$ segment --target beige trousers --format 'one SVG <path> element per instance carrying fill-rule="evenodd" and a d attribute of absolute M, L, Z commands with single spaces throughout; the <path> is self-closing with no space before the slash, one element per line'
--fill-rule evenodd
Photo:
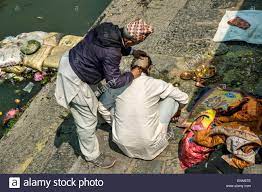
<path fill-rule="evenodd" d="M 87 160 L 93 160 L 97 158 L 100 154 L 99 145 L 97 137 L 95 133 L 97 124 L 97 115 L 98 101 L 93 91 L 88 84 L 81 81 L 74 72 L 69 64 L 68 51 L 61 59 L 56 82 L 56 88 L 55 95 L 58 103 L 64 107 L 70 110 L 73 116 L 77 130 L 78 137 L 81 151 Z"/>

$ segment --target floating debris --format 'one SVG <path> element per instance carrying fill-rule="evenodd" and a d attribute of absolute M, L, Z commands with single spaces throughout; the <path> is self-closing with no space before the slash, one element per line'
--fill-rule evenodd
<path fill-rule="evenodd" d="M 74 9 L 77 13 L 79 10 L 79 6 L 77 4 L 75 7 L 74 5 Z"/>
<path fill-rule="evenodd" d="M 16 94 L 20 94 L 21 92 L 22 91 L 18 89 L 13 92 Z"/>
<path fill-rule="evenodd" d="M 21 102 L 21 100 L 19 99 L 15 99 L 15 103 L 18 104 L 22 103 Z"/>
<path fill-rule="evenodd" d="M 19 109 L 10 109 L 5 115 L 4 119 L 3 120 L 3 124 L 6 124 L 10 119 L 14 119 L 19 112 Z"/>
<path fill-rule="evenodd" d="M 20 6 L 18 5 L 16 5 L 14 9 L 15 12 L 17 12 L 21 10 Z"/>
<path fill-rule="evenodd" d="M 35 18 L 38 18 L 36 19 L 42 20 L 45 18 L 41 16 L 39 16 Z"/>
<path fill-rule="evenodd" d="M 47 74 L 46 72 L 36 72 L 34 75 L 34 81 L 40 81 L 44 80 L 44 79 Z"/>
<path fill-rule="evenodd" d="M 24 77 L 20 76 L 15 76 L 14 75 L 13 80 L 20 82 L 24 80 Z"/>
<path fill-rule="evenodd" d="M 30 82 L 29 82 L 23 90 L 24 91 L 30 93 L 32 90 L 34 86 L 34 83 Z"/>

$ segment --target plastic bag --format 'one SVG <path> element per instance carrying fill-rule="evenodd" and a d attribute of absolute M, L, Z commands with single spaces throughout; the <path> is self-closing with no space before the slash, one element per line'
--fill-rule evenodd
<path fill-rule="evenodd" d="M 41 31 L 33 31 L 35 32 L 23 33 L 22 33 L 15 37 L 19 40 L 18 41 L 22 42 L 24 41 L 35 40 L 41 43 L 42 45 L 44 40 L 44 39 L 48 34 L 48 33 Z"/>
<path fill-rule="evenodd" d="M 26 70 L 26 67 L 24 66 L 11 66 L 13 67 L 8 67 L 2 68 L 2 71 L 10 73 L 18 74 L 18 75 L 22 73 Z"/>
<path fill-rule="evenodd" d="M 12 79 L 16 81 L 20 82 L 24 80 L 24 77 L 16 75 L 12 78 Z"/>
<path fill-rule="evenodd" d="M 64 36 L 61 40 L 59 44 L 59 46 L 64 46 L 73 47 L 84 38 L 80 36 L 69 35 L 65 35 L 67 36 Z"/>
<path fill-rule="evenodd" d="M 51 52 L 51 55 L 62 54 L 63 54 L 67 51 L 71 49 L 70 47 L 66 46 L 57 46 L 53 48 Z"/>
<path fill-rule="evenodd" d="M 6 46 L 13 45 L 17 43 L 18 41 L 16 37 L 12 36 L 7 36 L 9 37 L 5 37 L 5 39 L 0 42 L 0 46 L 4 46 L 2 47 Z"/>
<path fill-rule="evenodd" d="M 60 61 L 64 53 L 70 49 L 70 47 L 62 46 L 56 46 L 58 47 L 54 47 L 51 53 L 51 55 L 50 55 L 44 60 L 43 67 L 45 67 L 58 68 L 59 66 Z"/>
<path fill-rule="evenodd" d="M 61 57 L 61 55 L 52 55 L 48 56 L 45 60 L 43 64 L 43 67 L 57 68 L 56 69 L 60 66 L 59 65 Z"/>
<path fill-rule="evenodd" d="M 42 71 L 42 66 L 44 61 L 48 56 L 51 52 L 52 48 L 52 46 L 43 45 L 35 54 L 31 55 L 26 55 L 24 58 L 24 62 L 23 64 L 28 67 Z"/>
<path fill-rule="evenodd" d="M 54 32 L 50 32 L 52 33 L 48 33 L 48 35 L 44 37 L 43 44 L 45 45 L 54 46 L 52 47 L 58 46 L 58 45 L 60 41 L 63 36 L 63 34 Z"/>
<path fill-rule="evenodd" d="M 183 169 L 188 168 L 205 160 L 208 158 L 209 154 L 212 150 L 212 149 L 198 145 L 193 141 L 194 133 L 191 131 L 187 133 L 180 142 L 179 145 L 179 155 L 180 165 Z"/>
<path fill-rule="evenodd" d="M 185 135 L 182 139 L 179 144 L 179 156 L 180 164 L 183 169 L 188 168 L 205 160 L 208 158 L 209 154 L 214 149 L 198 145 L 198 144 L 194 142 L 194 132 L 192 131 L 206 130 L 210 129 L 216 113 L 214 110 L 207 110 L 203 112 L 199 114 L 199 115 L 194 121 L 190 127 L 191 130 L 185 134 Z"/>
<path fill-rule="evenodd" d="M 7 46 L 3 48 L 0 48 L 0 67 L 7 67 L 17 65 L 21 63 L 22 61 L 22 55 L 18 46 Z"/>
<path fill-rule="evenodd" d="M 26 85 L 27 86 L 23 88 L 23 91 L 30 93 L 32 90 L 34 86 L 34 83 L 30 82 Z"/>

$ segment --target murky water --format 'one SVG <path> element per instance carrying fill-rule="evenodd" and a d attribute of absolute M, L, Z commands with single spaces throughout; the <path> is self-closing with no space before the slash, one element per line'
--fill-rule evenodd
<path fill-rule="evenodd" d="M 23 32 L 40 31 L 52 32 L 53 31 L 67 34 L 84 35 L 98 17 L 110 2 L 112 0 L 0 0 L 0 40 L 7 36 L 15 36 Z M 41 86 L 37 83 L 30 94 L 19 90 L 23 89 L 29 81 L 13 84 L 7 80 L 6 82 L 0 85 L 0 112 L 6 113 L 10 108 L 16 107 L 14 101 L 16 98 L 20 98 L 24 105 L 34 95 L 40 90 Z M 2 117 L 4 116 L 0 116 L 0 125 Z M 1 136 L 1 129 L 0 134 Z"/>
<path fill-rule="evenodd" d="M 83 35 L 93 23 L 96 19 L 110 2 L 112 0 L 0 0 L 0 17 L 1 21 L 0 28 L 0 39 L 10 35 L 16 35 L 20 33 L 38 30 L 47 31 L 52 31 L 59 32 L 67 34 L 72 34 Z"/>

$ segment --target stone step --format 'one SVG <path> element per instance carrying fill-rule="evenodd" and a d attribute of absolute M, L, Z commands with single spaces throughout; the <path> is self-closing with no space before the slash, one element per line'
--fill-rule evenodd
<path fill-rule="evenodd" d="M 52 157 L 48 162 L 45 168 L 41 173 L 45 173 L 60 174 L 67 173 L 69 169 L 73 166 L 76 161 L 77 161 L 79 154 L 76 154 L 72 146 L 68 143 L 63 143 L 62 145 L 57 152 Z"/>
<path fill-rule="evenodd" d="M 70 114 L 58 128 L 56 133 L 48 142 L 48 143 L 42 151 L 42 152 L 37 155 L 32 162 L 28 167 L 25 172 L 28 173 L 66 173 L 77 159 L 80 153 L 77 137 L 74 124 L 73 119 Z"/>
<path fill-rule="evenodd" d="M 80 157 L 79 156 L 77 160 L 68 172 L 68 173 L 83 174 L 121 174 L 126 173 L 130 174 L 155 173 L 160 173 L 162 174 L 167 173 L 178 174 L 183 172 L 179 165 L 178 154 L 178 143 L 181 137 L 181 129 L 174 129 L 176 137 L 172 141 L 168 147 L 155 159 L 151 161 L 146 161 L 138 159 L 133 159 L 126 156 L 122 153 L 116 145 L 112 142 L 111 135 L 110 127 L 106 125 L 106 128 L 101 128 L 97 130 L 97 135 L 99 142 L 100 146 L 100 150 L 106 154 L 116 158 L 117 160 L 115 166 L 109 169 L 104 169 L 96 167 L 90 163 L 87 162 Z"/>
<path fill-rule="evenodd" d="M 56 134 L 56 130 L 64 120 L 63 117 L 67 115 L 68 112 L 59 106 L 58 106 L 54 97 L 55 82 L 53 81 L 42 88 L 42 89 L 34 99 L 29 106 L 22 115 L 15 125 L 0 141 L 0 163 L 1 167 L 0 169 L 0 173 L 21 173 L 25 172 L 30 165 L 39 154 L 44 153 L 48 154 L 47 158 L 54 153 L 56 149 L 51 145 L 53 139 Z M 49 150 L 46 150 L 46 146 L 50 146 Z"/>
<path fill-rule="evenodd" d="M 98 138 L 100 147 L 100 151 L 117 159 L 115 166 L 109 169 L 103 169 L 96 167 L 90 163 L 89 163 L 82 159 L 82 157 L 79 157 L 72 167 L 68 172 L 69 173 L 82 173 L 80 174 L 91 173 L 93 174 L 98 173 L 125 173 L 128 168 L 129 164 L 130 164 L 132 159 L 129 158 L 122 154 L 121 152 L 116 145 L 112 142 L 111 135 L 111 129 L 108 125 L 104 125 L 104 126 L 98 129 L 96 134 Z"/>
<path fill-rule="evenodd" d="M 161 29 L 161 33 L 154 38 L 152 34 L 152 39 L 147 43 L 140 44 L 142 47 L 150 52 L 166 55 L 170 55 L 184 57 L 195 57 L 206 52 L 212 40 L 217 29 L 218 24 L 223 16 L 227 8 L 235 7 L 240 0 L 235 0 L 231 1 L 227 0 L 221 2 L 210 0 L 189 0 L 185 2 L 181 1 L 183 7 L 177 10 L 175 9 L 176 14 L 172 18 L 169 22 L 168 26 Z"/>

